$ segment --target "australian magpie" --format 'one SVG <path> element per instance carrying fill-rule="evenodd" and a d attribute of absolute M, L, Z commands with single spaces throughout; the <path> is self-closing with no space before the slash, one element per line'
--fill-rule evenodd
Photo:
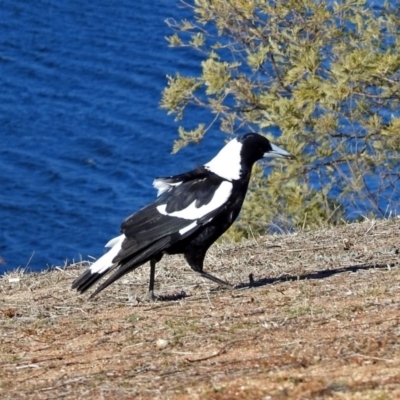
<path fill-rule="evenodd" d="M 227 143 L 211 161 L 191 171 L 179 175 L 155 179 L 153 185 L 159 192 L 156 200 L 128 217 L 121 225 L 121 235 L 110 240 L 105 246 L 111 249 L 95 262 L 79 277 L 73 282 L 72 287 L 83 293 L 110 271 L 115 271 L 90 297 L 94 296 L 118 279 L 149 261 L 150 265 L 150 279 L 148 299 L 154 300 L 154 280 L 156 263 L 160 261 L 164 254 L 183 254 L 190 267 L 203 277 L 222 285 L 232 287 L 229 283 L 203 271 L 203 262 L 208 249 L 231 225 L 237 217 L 241 209 L 247 190 L 253 164 L 260 159 L 273 157 L 294 158 L 291 154 L 268 141 L 265 137 L 254 133 L 248 133 Z"/>

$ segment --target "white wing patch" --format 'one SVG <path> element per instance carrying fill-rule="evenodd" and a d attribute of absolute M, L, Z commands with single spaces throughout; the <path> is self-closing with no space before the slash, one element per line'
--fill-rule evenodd
<path fill-rule="evenodd" d="M 110 248 L 110 250 L 90 266 L 90 272 L 93 274 L 98 273 L 102 273 L 106 271 L 113 266 L 112 261 L 121 249 L 122 243 L 125 239 L 127 237 L 123 234 L 119 236 L 112 239 L 107 243 L 105 247 Z"/>
<path fill-rule="evenodd" d="M 166 205 L 161 205 L 156 208 L 161 214 L 185 219 L 190 220 L 195 220 L 201 218 L 211 212 L 223 205 L 228 199 L 232 192 L 233 187 L 232 183 L 227 181 L 223 181 L 215 192 L 213 197 L 209 203 L 200 207 L 196 207 L 194 201 L 186 208 L 182 210 L 169 213 L 166 212 Z M 188 227 L 181 229 L 182 231 Z"/>
<path fill-rule="evenodd" d="M 193 228 L 197 226 L 197 221 L 194 221 L 194 222 L 190 224 L 184 228 L 183 228 L 179 230 L 180 235 L 182 235 L 186 233 L 192 229 Z"/>
<path fill-rule="evenodd" d="M 175 186 L 178 186 L 183 182 L 171 183 L 166 180 L 162 178 L 158 178 L 153 181 L 153 187 L 154 187 L 158 190 L 157 194 L 157 198 L 158 197 L 163 193 Z"/>
<path fill-rule="evenodd" d="M 210 161 L 204 165 L 206 169 L 218 175 L 223 178 L 231 181 L 236 180 L 240 178 L 241 168 L 241 154 L 242 144 L 237 139 L 233 139 L 223 147 L 217 155 Z"/>

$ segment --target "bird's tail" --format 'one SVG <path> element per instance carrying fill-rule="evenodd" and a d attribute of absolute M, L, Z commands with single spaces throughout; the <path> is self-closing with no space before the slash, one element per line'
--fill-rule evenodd
<path fill-rule="evenodd" d="M 72 283 L 72 288 L 77 289 L 80 293 L 84 293 L 102 277 L 109 272 L 115 267 L 113 260 L 121 249 L 122 243 L 126 236 L 122 234 L 108 242 L 105 247 L 110 248 L 110 250 L 90 266 L 88 270 L 87 270 Z"/>
<path fill-rule="evenodd" d="M 113 261 L 121 249 L 122 243 L 125 239 L 125 235 L 121 235 L 108 242 L 106 246 L 112 249 L 90 266 L 88 270 L 75 280 L 72 285 L 72 288 L 76 289 L 81 293 L 85 292 L 107 273 L 118 267 L 120 267 L 107 280 L 100 285 L 90 297 L 91 299 L 112 283 L 127 273 L 132 271 L 151 259 L 156 255 L 159 255 L 155 258 L 162 258 L 159 256 L 162 252 L 170 243 L 170 237 L 168 236 L 161 239 L 149 245 L 145 248 L 140 250 L 128 259 L 118 261 L 117 263 L 113 263 Z"/>
<path fill-rule="evenodd" d="M 129 272 L 134 270 L 152 259 L 156 254 L 160 255 L 165 248 L 169 246 L 171 237 L 167 236 L 150 245 L 144 249 L 138 254 L 122 265 L 104 282 L 100 285 L 90 297 L 90 299 L 97 295 L 100 292 L 117 280 Z M 155 258 L 161 259 L 161 256 Z"/>

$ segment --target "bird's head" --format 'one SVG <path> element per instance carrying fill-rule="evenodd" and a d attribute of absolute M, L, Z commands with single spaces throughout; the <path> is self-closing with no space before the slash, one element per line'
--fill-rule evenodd
<path fill-rule="evenodd" d="M 245 173 L 246 177 L 251 171 L 252 166 L 255 162 L 264 158 L 281 158 L 294 159 L 295 157 L 283 149 L 271 143 L 265 137 L 255 133 L 249 133 L 232 140 L 224 146 L 218 154 L 209 162 L 204 166 L 209 170 L 228 180 L 236 180 L 241 178 Z"/>
<path fill-rule="evenodd" d="M 242 163 L 243 163 L 250 167 L 257 161 L 266 158 L 279 158 L 294 159 L 295 157 L 285 150 L 273 144 L 265 137 L 255 133 L 249 133 L 235 139 L 241 144 L 240 156 L 241 154 Z"/>

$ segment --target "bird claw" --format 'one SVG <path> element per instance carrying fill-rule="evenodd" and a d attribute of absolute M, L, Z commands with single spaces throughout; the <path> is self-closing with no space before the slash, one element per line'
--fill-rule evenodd
<path fill-rule="evenodd" d="M 144 302 L 148 302 L 152 303 L 157 302 L 155 301 L 159 298 L 158 297 L 154 295 L 154 293 L 151 289 L 143 299 Z"/>

